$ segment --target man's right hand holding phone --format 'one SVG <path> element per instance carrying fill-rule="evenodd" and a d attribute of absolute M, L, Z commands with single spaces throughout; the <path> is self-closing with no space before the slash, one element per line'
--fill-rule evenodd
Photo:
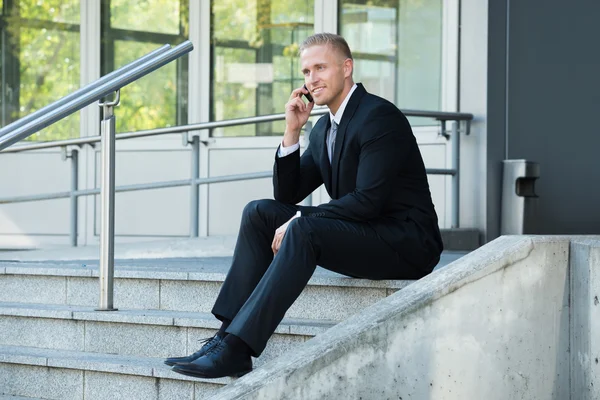
<path fill-rule="evenodd" d="M 306 123 L 314 106 L 314 102 L 312 101 L 305 103 L 302 97 L 304 95 L 308 97 L 310 93 L 305 85 L 302 87 L 294 90 L 285 106 L 286 124 L 286 128 L 283 140 L 283 146 L 287 147 L 298 143 L 301 130 Z"/>

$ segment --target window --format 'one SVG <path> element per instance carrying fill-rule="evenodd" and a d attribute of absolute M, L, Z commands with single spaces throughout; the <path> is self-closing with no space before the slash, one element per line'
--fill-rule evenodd
<path fill-rule="evenodd" d="M 109 73 L 166 44 L 176 45 L 188 39 L 188 0 L 102 0 L 102 24 L 101 43 L 102 75 Z M 121 90 L 121 102 L 118 108 L 117 129 L 119 133 L 187 124 L 188 58 L 184 57 L 164 66 L 139 80 L 128 85 Z"/>
<path fill-rule="evenodd" d="M 355 60 L 355 81 L 363 83 L 368 91 L 386 98 L 396 104 L 399 108 L 433 110 L 441 110 L 442 6 L 442 0 L 341 0 L 339 21 L 341 34 L 346 38 L 353 52 Z"/>
<path fill-rule="evenodd" d="M 1 125 L 4 126 L 41 108 L 65 96 L 79 88 L 79 44 L 80 40 L 79 27 L 79 0 L 2 0 L 1 5 L 0 25 L 2 46 L 0 50 L 2 62 L 0 104 Z M 28 140 L 59 140 L 79 136 L 79 114 L 76 113 L 31 136 Z"/>
<path fill-rule="evenodd" d="M 213 0 L 211 5 L 212 21 L 211 45 L 212 59 L 211 94 L 211 121 L 285 112 L 284 107 L 292 90 L 303 84 L 303 78 L 300 72 L 297 50 L 300 43 L 314 32 L 314 0 Z M 213 136 L 251 136 L 282 135 L 285 124 L 281 122 L 259 124 L 213 130 Z"/>

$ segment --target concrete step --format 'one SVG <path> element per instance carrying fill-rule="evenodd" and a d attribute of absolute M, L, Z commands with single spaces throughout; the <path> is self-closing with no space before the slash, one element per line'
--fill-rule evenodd
<path fill-rule="evenodd" d="M 190 354 L 201 347 L 200 339 L 213 336 L 221 323 L 210 314 L 203 313 L 150 310 L 121 310 L 109 312 L 99 312 L 90 307 L 78 306 L 17 303 L 0 303 L 0 345 L 9 346 L 25 346 L 51 349 L 160 358 Z M 255 365 L 262 365 L 335 325 L 334 321 L 317 321 L 302 319 L 284 319 L 270 340 L 267 347 L 261 357 L 255 361 Z"/>
<path fill-rule="evenodd" d="M 8 395 L 49 399 L 71 400 L 90 399 L 98 400 L 139 399 L 150 400 L 157 399 L 200 399 L 208 397 L 225 385 L 232 382 L 233 378 L 224 378 L 211 380 L 187 377 L 173 372 L 162 363 L 162 359 L 128 356 L 108 355 L 84 352 L 11 346 L 0 346 L 0 393 Z"/>
<path fill-rule="evenodd" d="M 210 312 L 230 265 L 231 257 L 209 257 L 194 259 L 117 260 L 115 268 L 115 307 L 125 309 L 166 310 L 192 312 Z M 0 302 L 79 305 L 93 307 L 98 304 L 99 289 L 97 261 L 70 261 L 23 262 L 0 262 Z M 341 321 L 413 282 L 389 280 L 376 281 L 352 278 L 318 268 L 300 297 L 288 311 L 286 318 L 318 319 Z"/>
<path fill-rule="evenodd" d="M 0 400 L 45 400 L 40 398 L 34 397 L 25 397 L 19 396 L 5 395 L 1 395 L 0 393 Z"/>

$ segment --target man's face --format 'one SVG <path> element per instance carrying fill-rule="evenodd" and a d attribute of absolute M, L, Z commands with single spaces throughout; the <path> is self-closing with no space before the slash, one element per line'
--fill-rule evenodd
<path fill-rule="evenodd" d="M 302 72 L 304 76 L 306 85 L 313 97 L 316 105 L 325 105 L 336 110 L 344 99 L 343 94 L 345 79 L 351 76 L 352 68 L 352 60 L 346 59 L 337 51 L 328 45 L 315 45 L 303 50 L 300 56 Z"/>

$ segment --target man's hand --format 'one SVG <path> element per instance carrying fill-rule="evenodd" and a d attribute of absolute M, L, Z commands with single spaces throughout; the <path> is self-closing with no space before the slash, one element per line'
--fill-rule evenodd
<path fill-rule="evenodd" d="M 279 250 L 287 229 L 291 221 L 299 217 L 300 216 L 298 213 L 295 215 L 289 220 L 281 226 L 276 230 L 272 244 L 272 250 L 275 256 L 277 254 Z"/>
<path fill-rule="evenodd" d="M 306 123 L 314 106 L 314 102 L 305 103 L 302 98 L 303 93 L 309 93 L 309 91 L 303 87 L 294 90 L 285 106 L 286 124 L 286 128 L 283 141 L 283 145 L 287 147 L 298 143 L 301 129 Z"/>

